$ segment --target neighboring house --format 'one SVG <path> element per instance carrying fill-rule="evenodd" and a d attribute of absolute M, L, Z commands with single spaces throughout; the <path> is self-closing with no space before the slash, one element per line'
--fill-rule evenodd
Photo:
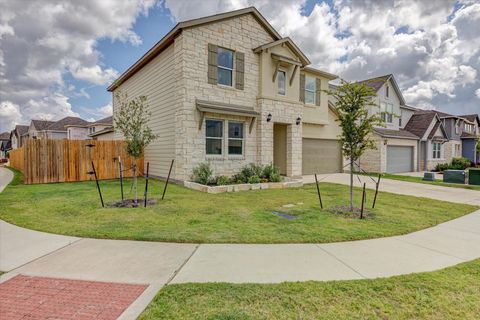
<path fill-rule="evenodd" d="M 28 134 L 29 126 L 27 125 L 16 125 L 14 129 L 11 131 L 10 136 L 11 144 L 11 148 L 15 150 L 16 149 L 20 148 L 23 144 L 24 139 L 26 139 L 26 135 Z"/>
<path fill-rule="evenodd" d="M 11 149 L 11 145 L 10 134 L 9 132 L 3 132 L 5 133 L 0 133 L 0 158 L 2 158 L 6 157 L 6 155 L 7 151 Z"/>
<path fill-rule="evenodd" d="M 88 126 L 88 137 L 89 139 L 98 140 L 115 140 L 114 130 L 113 125 L 113 116 L 110 116 L 97 121 L 93 123 Z"/>
<path fill-rule="evenodd" d="M 359 81 L 374 89 L 377 95 L 374 99 L 375 105 L 369 107 L 368 111 L 370 115 L 377 115 L 381 117 L 384 122 L 384 127 L 375 127 L 373 137 L 376 149 L 367 150 L 362 156 L 359 162 L 361 168 L 368 172 L 387 172 L 391 173 L 417 171 L 418 169 L 418 150 L 420 137 L 415 134 L 406 130 L 405 126 L 410 120 L 416 109 L 406 105 L 405 101 L 393 75 L 389 74 L 384 76 Z"/>
<path fill-rule="evenodd" d="M 448 144 L 448 136 L 443 124 L 443 123 L 435 111 L 418 111 L 413 114 L 406 125 L 405 130 L 413 134 L 419 138 L 418 143 L 417 165 L 418 171 L 422 171 L 431 170 L 435 168 L 437 164 L 450 162 L 452 158 L 450 149 L 447 148 L 452 146 Z"/>
<path fill-rule="evenodd" d="M 466 158 L 475 163 L 480 163 L 480 155 L 477 151 L 477 144 L 479 143 L 480 135 L 480 119 L 478 114 L 474 114 L 470 115 L 461 115 L 460 117 L 464 119 L 463 126 L 459 126 L 462 132 L 460 137 L 462 142 L 462 156 Z"/>
<path fill-rule="evenodd" d="M 57 140 L 68 139 L 69 132 L 68 128 L 76 128 L 88 125 L 89 122 L 80 118 L 76 117 L 66 117 L 57 121 L 32 120 L 26 137 L 34 139 L 52 139 Z"/>
<path fill-rule="evenodd" d="M 150 172 L 156 176 L 166 177 L 171 160 L 176 160 L 172 177 L 177 180 L 189 180 L 194 168 L 204 162 L 209 162 L 217 175 L 229 175 L 239 172 L 241 167 L 250 163 L 265 164 L 273 163 L 280 168 L 282 174 L 292 177 L 315 173 L 341 172 L 343 167 L 340 144 L 338 138 L 341 131 L 335 120 L 335 113 L 330 109 L 327 94 L 320 90 L 328 89 L 328 82 L 338 77 L 309 67 L 310 61 L 291 39 L 282 37 L 254 7 L 179 23 L 162 39 L 113 83 L 108 89 L 114 94 L 118 90 L 128 93 L 130 97 L 147 95 L 151 113 L 150 126 L 158 138 L 145 150 L 145 161 L 150 162 Z M 114 114 L 117 107 L 114 99 L 113 104 Z"/>

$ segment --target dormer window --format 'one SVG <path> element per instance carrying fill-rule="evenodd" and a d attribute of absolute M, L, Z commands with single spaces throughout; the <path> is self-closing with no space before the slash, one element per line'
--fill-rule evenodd
<path fill-rule="evenodd" d="M 219 47 L 217 55 L 218 77 L 218 84 L 228 86 L 232 86 L 233 65 L 233 61 L 234 51 Z"/>
<path fill-rule="evenodd" d="M 279 70 L 277 73 L 277 92 L 280 96 L 281 95 L 285 96 L 286 92 L 286 72 L 282 70 Z"/>

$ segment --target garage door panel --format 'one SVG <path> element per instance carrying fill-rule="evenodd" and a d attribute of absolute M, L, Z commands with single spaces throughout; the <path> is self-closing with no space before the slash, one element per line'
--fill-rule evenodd
<path fill-rule="evenodd" d="M 302 155 L 302 170 L 303 174 L 337 173 L 342 171 L 342 165 L 341 146 L 339 140 L 313 139 L 303 138 Z"/>
<path fill-rule="evenodd" d="M 413 156 L 414 148 L 411 146 L 387 146 L 387 173 L 396 173 L 409 172 L 413 171 Z"/>

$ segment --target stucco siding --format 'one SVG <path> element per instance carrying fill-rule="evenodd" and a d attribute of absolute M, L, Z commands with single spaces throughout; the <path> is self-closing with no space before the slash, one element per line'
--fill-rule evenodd
<path fill-rule="evenodd" d="M 175 80 L 174 76 L 175 72 L 174 47 L 175 46 L 171 45 L 129 79 L 120 85 L 113 93 L 114 95 L 118 92 L 127 93 L 130 98 L 146 95 L 151 114 L 149 126 L 158 137 L 153 143 L 146 148 L 145 153 L 145 162 L 150 162 L 150 174 L 157 176 L 167 176 L 170 163 L 175 155 L 175 111 L 176 107 L 175 100 Z M 113 99 L 113 109 L 114 115 L 116 108 L 116 99 Z M 114 139 L 122 139 L 121 135 L 117 132 Z"/>

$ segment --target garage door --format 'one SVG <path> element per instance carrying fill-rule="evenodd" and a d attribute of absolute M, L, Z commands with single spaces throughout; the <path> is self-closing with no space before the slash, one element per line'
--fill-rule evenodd
<path fill-rule="evenodd" d="M 338 140 L 313 139 L 303 138 L 302 167 L 302 171 L 304 175 L 310 174 L 333 173 L 342 172 L 341 147 Z"/>
<path fill-rule="evenodd" d="M 407 146 L 387 146 L 387 173 L 394 173 L 409 172 L 413 171 L 413 147 Z"/>

